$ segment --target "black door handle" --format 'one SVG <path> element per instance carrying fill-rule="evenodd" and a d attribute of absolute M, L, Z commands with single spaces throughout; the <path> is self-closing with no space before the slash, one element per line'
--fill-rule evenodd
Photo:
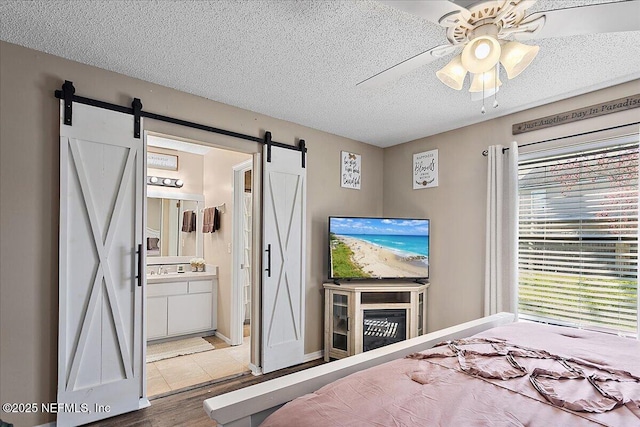
<path fill-rule="evenodd" d="M 267 252 L 267 267 L 265 270 L 267 273 L 267 277 L 271 277 L 271 244 L 267 244 L 267 249 L 264 251 Z"/>
<path fill-rule="evenodd" d="M 142 281 L 143 261 L 142 244 L 138 244 L 137 256 L 137 260 L 138 274 L 136 277 L 138 282 L 138 286 L 141 287 L 142 285 Z"/>

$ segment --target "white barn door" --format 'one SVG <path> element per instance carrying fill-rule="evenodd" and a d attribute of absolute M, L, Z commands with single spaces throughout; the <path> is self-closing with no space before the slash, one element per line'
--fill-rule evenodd
<path fill-rule="evenodd" d="M 266 151 L 264 156 L 263 215 L 263 255 L 262 312 L 262 371 L 265 373 L 302 363 L 304 359 L 305 280 L 306 177 L 306 169 L 302 167 L 301 152 L 273 146 L 271 146 L 271 162 L 267 161 Z"/>
<path fill-rule="evenodd" d="M 58 398 L 59 409 L 57 423 L 58 427 L 83 424 L 138 409 L 142 391 L 142 289 L 138 280 L 138 251 L 142 243 L 143 169 L 143 141 L 133 137 L 133 116 L 76 103 L 73 104 L 73 126 L 63 125 L 63 105 L 61 100 L 60 158 L 60 214 Z"/>

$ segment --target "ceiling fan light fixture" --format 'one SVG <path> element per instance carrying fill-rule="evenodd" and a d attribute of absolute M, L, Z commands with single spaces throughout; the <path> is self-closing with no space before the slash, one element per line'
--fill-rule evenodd
<path fill-rule="evenodd" d="M 436 72 L 436 75 L 442 83 L 456 90 L 461 90 L 467 73 L 467 71 L 462 64 L 460 55 L 457 55 L 443 68 Z"/>
<path fill-rule="evenodd" d="M 474 56 L 478 59 L 481 60 L 485 59 L 488 56 L 491 51 L 491 46 L 488 41 L 483 40 L 475 46 Z"/>
<path fill-rule="evenodd" d="M 502 85 L 502 83 L 496 73 L 492 71 L 493 72 L 489 72 L 474 74 L 470 88 L 468 92 L 476 93 L 474 92 L 492 91 L 492 93 L 497 91 L 493 90 Z"/>
<path fill-rule="evenodd" d="M 461 57 L 461 61 L 464 67 L 470 72 L 476 74 L 485 72 L 492 68 L 499 60 L 501 56 L 501 49 L 500 44 L 496 38 L 486 35 L 477 37 L 466 44 L 462 52 Z"/>
<path fill-rule="evenodd" d="M 523 44 L 516 41 L 512 41 L 505 44 L 502 48 L 502 52 L 500 57 L 500 61 L 506 72 L 509 79 L 513 79 L 528 67 L 537 55 L 539 50 L 539 46 L 532 46 Z"/>

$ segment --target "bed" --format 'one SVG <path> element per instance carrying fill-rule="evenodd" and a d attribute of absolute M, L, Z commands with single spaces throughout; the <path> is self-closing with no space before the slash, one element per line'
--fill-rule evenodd
<path fill-rule="evenodd" d="M 210 417 L 225 426 L 292 426 L 428 426 L 432 425 L 497 426 L 598 426 L 640 426 L 640 342 L 611 335 L 561 327 L 513 321 L 513 315 L 502 313 L 358 355 L 207 400 L 204 406 Z"/>

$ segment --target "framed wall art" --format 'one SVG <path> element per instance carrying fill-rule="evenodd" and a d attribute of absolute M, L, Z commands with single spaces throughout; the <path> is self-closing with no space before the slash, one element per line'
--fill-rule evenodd
<path fill-rule="evenodd" d="M 172 170 L 178 170 L 178 155 L 172 155 L 149 152 L 147 154 L 147 167 L 159 169 Z"/>
<path fill-rule="evenodd" d="M 361 155 L 353 153 L 341 151 L 341 188 L 360 189 L 361 187 Z"/>
<path fill-rule="evenodd" d="M 434 187 L 438 187 L 438 149 L 428 151 L 414 154 L 413 157 L 413 189 L 420 189 Z"/>

